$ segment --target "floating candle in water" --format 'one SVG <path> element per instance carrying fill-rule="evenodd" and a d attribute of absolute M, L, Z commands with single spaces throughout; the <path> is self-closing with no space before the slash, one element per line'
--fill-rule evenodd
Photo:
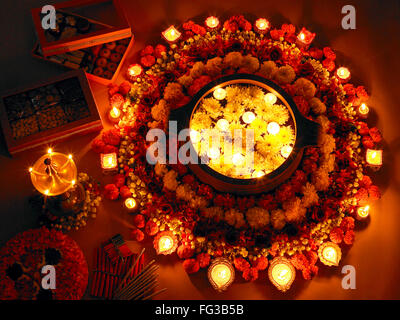
<path fill-rule="evenodd" d="M 227 289 L 234 280 L 235 274 L 234 269 L 232 265 L 227 259 L 222 258 L 218 258 L 213 261 L 208 270 L 208 278 L 213 287 L 218 291 L 223 291 Z"/>
<path fill-rule="evenodd" d="M 211 148 L 207 151 L 208 158 L 209 157 L 211 159 L 216 159 L 220 157 L 220 152 L 219 148 L 213 147 Z"/>
<path fill-rule="evenodd" d="M 270 122 L 267 127 L 267 130 L 269 134 L 275 135 L 279 133 L 280 129 L 280 127 L 278 123 L 274 122 Z"/>
<path fill-rule="evenodd" d="M 320 247 L 318 251 L 318 255 L 321 262 L 326 265 L 331 266 L 336 266 L 338 265 L 341 258 L 341 250 L 339 246 L 335 243 L 331 242 L 324 242 Z"/>
<path fill-rule="evenodd" d="M 284 158 L 288 158 L 291 153 L 293 149 L 291 146 L 287 145 L 286 145 L 281 148 L 281 154 Z"/>
<path fill-rule="evenodd" d="M 382 164 L 382 150 L 367 149 L 366 154 L 366 162 L 370 165 L 374 167 L 380 167 Z"/>
<path fill-rule="evenodd" d="M 198 143 L 201 139 L 201 135 L 198 131 L 191 129 L 190 132 L 190 138 L 193 144 L 194 143 Z"/>
<path fill-rule="evenodd" d="M 343 80 L 347 80 L 349 79 L 351 74 L 349 69 L 345 67 L 341 67 L 337 69 L 336 74 L 339 79 Z"/>
<path fill-rule="evenodd" d="M 175 42 L 180 38 L 181 34 L 176 28 L 172 25 L 164 31 L 162 33 L 163 37 L 170 43 L 174 43 Z"/>
<path fill-rule="evenodd" d="M 368 205 L 364 206 L 362 206 L 357 209 L 357 217 L 360 219 L 364 219 L 368 217 L 370 209 L 370 206 Z"/>
<path fill-rule="evenodd" d="M 275 94 L 271 93 L 267 93 L 264 97 L 264 101 L 269 105 L 271 105 L 275 104 L 277 100 L 277 96 Z"/>
<path fill-rule="evenodd" d="M 242 165 L 244 161 L 245 157 L 241 154 L 239 153 L 237 153 L 233 155 L 232 159 L 232 163 L 237 166 Z"/>
<path fill-rule="evenodd" d="M 272 261 L 268 271 L 268 275 L 270 280 L 280 291 L 284 292 L 288 290 L 293 282 L 295 278 L 295 270 L 293 266 L 287 258 L 281 257 L 277 257 Z"/>
<path fill-rule="evenodd" d="M 263 171 L 257 170 L 253 172 L 252 175 L 253 178 L 259 178 L 265 175 L 265 173 Z"/>
<path fill-rule="evenodd" d="M 226 95 L 226 90 L 222 88 L 218 88 L 214 90 L 213 94 L 214 98 L 218 100 L 222 100 L 225 99 Z"/>
<path fill-rule="evenodd" d="M 211 29 L 215 29 L 219 26 L 219 22 L 220 23 L 218 18 L 214 16 L 209 16 L 211 17 L 208 17 L 205 21 L 206 26 L 210 29 L 213 30 Z"/>
<path fill-rule="evenodd" d="M 217 128 L 222 131 L 227 131 L 229 128 L 229 122 L 225 119 L 219 119 L 216 124 Z"/>
<path fill-rule="evenodd" d="M 246 112 L 242 115 L 242 119 L 245 123 L 249 124 L 253 122 L 254 121 L 256 117 L 254 113 L 249 111 L 247 112 Z"/>
<path fill-rule="evenodd" d="M 262 34 L 263 34 L 269 29 L 270 25 L 269 21 L 264 18 L 260 18 L 255 21 L 255 27 L 256 31 Z"/>

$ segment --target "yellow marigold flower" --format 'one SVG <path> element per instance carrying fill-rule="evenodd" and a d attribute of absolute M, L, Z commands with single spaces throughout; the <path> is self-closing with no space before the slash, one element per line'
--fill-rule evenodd
<path fill-rule="evenodd" d="M 239 52 L 229 52 L 224 58 L 224 65 L 229 68 L 238 68 L 241 66 L 243 61 L 243 57 L 241 53 Z"/>
<path fill-rule="evenodd" d="M 294 86 L 295 91 L 296 95 L 303 96 L 307 99 L 310 99 L 315 95 L 316 89 L 315 85 L 312 82 L 305 78 L 300 78 L 295 81 Z"/>
<path fill-rule="evenodd" d="M 246 213 L 246 217 L 247 221 L 250 226 L 251 227 L 255 229 L 261 229 L 265 227 L 269 224 L 269 213 L 267 210 L 260 207 L 255 207 L 248 209 Z"/>
<path fill-rule="evenodd" d="M 273 210 L 271 213 L 271 218 L 270 216 L 271 223 L 274 229 L 279 230 L 280 230 L 284 227 L 286 223 L 284 211 L 280 209 L 276 209 L 278 210 Z"/>
<path fill-rule="evenodd" d="M 314 97 L 310 99 L 309 102 L 311 110 L 316 114 L 322 114 L 326 112 L 326 105 L 319 99 L 315 97 Z"/>
<path fill-rule="evenodd" d="M 205 66 L 206 72 L 208 75 L 213 76 L 220 75 L 222 71 L 223 67 L 223 59 L 220 57 L 214 57 L 216 58 L 209 59 L 207 62 Z"/>
<path fill-rule="evenodd" d="M 273 79 L 275 75 L 275 74 L 278 70 L 278 68 L 275 63 L 274 61 L 265 61 L 261 66 L 259 72 L 261 75 L 268 79 Z"/>
<path fill-rule="evenodd" d="M 291 66 L 287 65 L 285 66 L 279 67 L 279 68 L 275 74 L 275 76 L 274 76 L 277 82 L 281 84 L 287 84 L 292 83 L 296 76 L 296 74 L 294 70 Z"/>
<path fill-rule="evenodd" d="M 205 70 L 205 66 L 202 61 L 197 61 L 193 66 L 190 72 L 190 76 L 194 79 L 198 78 L 199 77 L 204 73 L 206 69 Z"/>

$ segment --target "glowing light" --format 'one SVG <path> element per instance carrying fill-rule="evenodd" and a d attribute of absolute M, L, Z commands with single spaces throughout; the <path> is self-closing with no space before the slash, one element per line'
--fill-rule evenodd
<path fill-rule="evenodd" d="M 229 122 L 225 119 L 221 119 L 217 121 L 216 125 L 219 130 L 223 131 L 227 131 L 229 127 Z"/>
<path fill-rule="evenodd" d="M 259 178 L 264 176 L 266 174 L 262 171 L 257 171 L 257 170 L 253 172 L 252 175 L 253 178 Z"/>
<path fill-rule="evenodd" d="M 117 107 L 113 107 L 110 111 L 109 113 L 109 117 L 112 122 L 117 122 L 119 120 L 121 113 L 121 112 Z"/>
<path fill-rule="evenodd" d="M 169 42 L 172 43 L 176 41 L 181 37 L 181 33 L 173 26 L 168 27 L 166 30 L 162 32 L 163 37 Z"/>
<path fill-rule="evenodd" d="M 193 144 L 194 143 L 198 143 L 201 139 L 201 135 L 198 131 L 194 130 L 191 129 L 190 134 L 190 138 Z"/>
<path fill-rule="evenodd" d="M 234 281 L 235 273 L 234 269 L 231 263 L 226 259 L 222 258 L 218 258 L 213 261 L 208 270 L 208 278 L 211 284 L 216 290 L 221 292 L 227 289 L 231 284 Z"/>
<path fill-rule="evenodd" d="M 297 42 L 296 42 L 298 46 L 304 48 L 309 46 L 315 37 L 316 34 L 309 31 L 303 27 L 299 33 L 297 37 Z"/>
<path fill-rule="evenodd" d="M 271 263 L 268 271 L 269 279 L 280 291 L 284 292 L 288 290 L 293 282 L 295 278 L 295 270 L 293 266 L 287 258 L 281 257 L 276 257 Z"/>
<path fill-rule="evenodd" d="M 141 75 L 143 71 L 143 67 L 138 64 L 133 64 L 128 67 L 127 74 L 130 79 L 133 80 L 137 77 Z"/>
<path fill-rule="evenodd" d="M 264 98 L 264 100 L 268 105 L 272 105 L 276 103 L 277 99 L 277 96 L 275 94 L 271 93 L 267 93 Z"/>
<path fill-rule="evenodd" d="M 211 148 L 207 151 L 208 158 L 209 157 L 211 159 L 216 159 L 220 157 L 220 152 L 219 148 L 213 147 Z"/>
<path fill-rule="evenodd" d="M 369 107 L 364 103 L 363 103 L 359 106 L 358 111 L 361 116 L 367 116 L 369 112 Z"/>
<path fill-rule="evenodd" d="M 110 153 L 106 154 L 102 154 L 100 155 L 101 159 L 101 166 L 103 170 L 112 170 L 117 168 L 117 154 L 115 153 Z"/>
<path fill-rule="evenodd" d="M 45 195 L 48 195 L 49 194 L 49 190 L 47 188 L 44 192 Z"/>
<path fill-rule="evenodd" d="M 347 80 L 349 79 L 351 74 L 349 69 L 345 67 L 341 67 L 337 69 L 336 73 L 337 77 L 341 79 L 342 80 Z"/>
<path fill-rule="evenodd" d="M 48 154 L 52 154 L 53 152 L 52 148 L 48 148 L 47 152 Z"/>
<path fill-rule="evenodd" d="M 288 145 L 286 145 L 281 148 L 281 154 L 284 158 L 288 158 L 291 153 L 293 149 L 294 148 Z"/>
<path fill-rule="evenodd" d="M 269 134 L 274 135 L 278 134 L 280 130 L 280 127 L 278 123 L 274 122 L 270 122 L 267 127 L 267 130 Z"/>
<path fill-rule="evenodd" d="M 31 166 L 29 169 L 30 174 L 33 170 L 33 168 Z"/>
<path fill-rule="evenodd" d="M 233 155 L 232 160 L 233 164 L 237 166 L 243 164 L 244 160 L 245 159 L 243 155 L 239 153 L 237 153 Z"/>
<path fill-rule="evenodd" d="M 370 206 L 368 205 L 360 207 L 357 210 L 357 217 L 361 219 L 364 219 L 368 217 L 370 209 Z"/>
<path fill-rule="evenodd" d="M 336 244 L 332 242 L 325 242 L 325 243 L 321 245 L 318 251 L 318 255 L 321 262 L 326 265 L 331 266 L 336 266 L 338 265 L 341 258 L 341 251 L 340 247 Z"/>
<path fill-rule="evenodd" d="M 130 210 L 135 209 L 137 204 L 135 199 L 131 198 L 127 198 L 124 202 L 125 207 Z"/>
<path fill-rule="evenodd" d="M 270 25 L 269 21 L 264 18 L 260 18 L 255 21 L 255 25 L 256 29 L 259 33 L 263 33 L 269 29 Z"/>
<path fill-rule="evenodd" d="M 214 90 L 213 94 L 214 98 L 218 100 L 222 100 L 225 99 L 226 95 L 226 90 L 222 88 L 218 88 Z"/>
<path fill-rule="evenodd" d="M 249 124 L 253 122 L 254 121 L 256 117 L 254 113 L 249 111 L 247 112 L 246 112 L 242 115 L 242 119 L 245 123 Z"/>
<path fill-rule="evenodd" d="M 68 156 L 68 159 L 72 159 L 73 157 L 72 153 L 71 155 L 70 153 Z"/>
<path fill-rule="evenodd" d="M 382 150 L 367 149 L 366 154 L 366 161 L 369 165 L 377 167 L 379 167 L 381 166 L 383 161 Z"/>
<path fill-rule="evenodd" d="M 76 180 L 72 180 L 71 182 L 72 186 L 76 184 Z"/>
<path fill-rule="evenodd" d="M 206 26 L 210 29 L 214 29 L 218 27 L 220 22 L 218 18 L 214 16 L 209 16 L 211 17 L 208 17 L 205 21 Z"/>

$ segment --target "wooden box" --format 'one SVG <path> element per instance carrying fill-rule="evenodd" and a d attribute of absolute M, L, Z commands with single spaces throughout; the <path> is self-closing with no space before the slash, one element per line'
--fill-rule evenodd
<path fill-rule="evenodd" d="M 9 152 L 12 154 L 44 144 L 58 142 L 69 137 L 94 131 L 102 130 L 102 123 L 85 74 L 82 70 L 75 70 L 49 80 L 41 82 L 33 86 L 23 88 L 2 94 L 0 98 L 0 120 Z"/>

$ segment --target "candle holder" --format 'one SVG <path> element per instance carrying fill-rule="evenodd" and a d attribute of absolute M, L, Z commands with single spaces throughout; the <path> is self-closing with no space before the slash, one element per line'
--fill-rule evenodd
<path fill-rule="evenodd" d="M 121 113 L 120 109 L 119 109 L 116 107 L 112 107 L 108 114 L 108 117 L 110 121 L 114 124 L 118 123 L 120 119 Z"/>
<path fill-rule="evenodd" d="M 335 243 L 331 242 L 325 242 L 320 246 L 318 250 L 318 254 L 320 261 L 324 264 L 328 266 L 338 266 L 339 263 L 341 259 L 341 255 L 342 255 L 340 247 Z"/>
<path fill-rule="evenodd" d="M 142 66 L 138 64 L 133 64 L 129 66 L 127 70 L 127 78 L 131 81 L 133 82 L 134 81 L 142 74 L 143 70 Z"/>
<path fill-rule="evenodd" d="M 363 103 L 358 107 L 357 112 L 358 116 L 363 119 L 366 119 L 368 117 L 369 111 L 369 107 L 364 103 Z"/>
<path fill-rule="evenodd" d="M 366 219 L 369 215 L 370 210 L 370 206 L 368 205 L 364 206 L 362 206 L 357 209 L 357 218 L 358 220 L 362 220 Z"/>
<path fill-rule="evenodd" d="M 254 24 L 255 30 L 260 34 L 266 34 L 270 27 L 270 23 L 267 19 L 263 18 L 260 18 L 256 20 Z"/>
<path fill-rule="evenodd" d="M 382 166 L 383 162 L 383 152 L 382 150 L 368 149 L 367 148 L 366 155 L 366 161 L 368 165 L 374 168 L 378 169 Z"/>
<path fill-rule="evenodd" d="M 235 271 L 232 265 L 227 259 L 223 258 L 216 258 L 211 264 L 208 269 L 208 273 L 207 273 L 209 281 L 215 290 L 222 292 L 226 290 L 233 282 L 235 278 Z"/>
<path fill-rule="evenodd" d="M 164 231 L 159 233 L 158 233 L 156 237 L 154 238 L 153 245 L 158 255 L 159 254 L 167 255 L 171 254 L 177 249 L 178 243 L 176 236 L 170 231 Z"/>
<path fill-rule="evenodd" d="M 349 69 L 345 67 L 340 67 L 336 70 L 336 74 L 335 72 L 337 78 L 341 83 L 345 83 L 349 81 L 351 77 L 351 74 Z"/>
<path fill-rule="evenodd" d="M 138 212 L 139 207 L 136 200 L 134 198 L 130 197 L 128 198 L 126 198 L 124 202 L 124 206 L 128 212 L 133 214 Z"/>
<path fill-rule="evenodd" d="M 294 280 L 296 275 L 296 272 L 294 267 L 289 260 L 283 257 L 275 257 L 272 261 L 268 270 L 268 275 L 269 279 L 276 288 L 281 291 L 285 292 L 290 289 L 290 287 Z"/>
<path fill-rule="evenodd" d="M 299 33 L 297 37 L 296 44 L 301 48 L 306 49 L 309 47 L 316 35 L 316 34 L 309 31 L 303 27 Z"/>
<path fill-rule="evenodd" d="M 220 25 L 220 22 L 218 18 L 214 16 L 209 16 L 205 21 L 205 25 L 208 31 L 210 31 L 217 30 Z"/>
<path fill-rule="evenodd" d="M 162 32 L 162 35 L 167 42 L 171 44 L 175 43 L 181 36 L 181 32 L 179 32 L 173 25 L 171 26 Z"/>
<path fill-rule="evenodd" d="M 100 154 L 100 160 L 103 173 L 110 173 L 115 172 L 118 170 L 118 166 L 117 155 L 114 151 L 114 153 L 102 154 Z"/>

